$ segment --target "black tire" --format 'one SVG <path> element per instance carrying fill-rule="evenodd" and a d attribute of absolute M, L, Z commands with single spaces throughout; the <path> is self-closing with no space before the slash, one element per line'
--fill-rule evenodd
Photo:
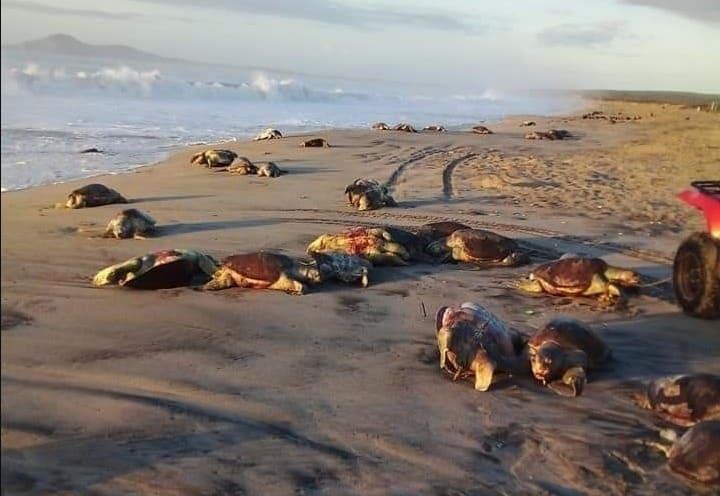
<path fill-rule="evenodd" d="M 685 312 L 696 317 L 707 318 L 715 318 L 720 316 L 720 242 L 716 241 L 707 233 L 695 233 L 682 242 L 675 255 L 673 271 L 673 283 L 677 300 Z"/>

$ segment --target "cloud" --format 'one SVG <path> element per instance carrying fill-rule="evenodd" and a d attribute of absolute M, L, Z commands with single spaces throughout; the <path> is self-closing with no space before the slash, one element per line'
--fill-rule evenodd
<path fill-rule="evenodd" d="M 691 19 L 714 23 L 720 23 L 720 0 L 621 0 L 622 3 L 631 5 L 651 7 L 668 11 Z"/>
<path fill-rule="evenodd" d="M 579 25 L 567 24 L 549 27 L 537 34 L 537 39 L 541 42 L 550 45 L 567 45 L 593 47 L 607 44 L 613 41 L 621 32 L 623 28 L 623 23 L 619 22 L 604 22 L 595 24 L 583 25 Z"/>
<path fill-rule="evenodd" d="M 165 4 L 181 8 L 200 7 L 212 8 L 245 14 L 277 17 L 367 28 L 377 27 L 383 25 L 411 25 L 417 27 L 441 30 L 471 32 L 480 30 L 477 23 L 469 23 L 467 15 L 454 14 L 419 10 L 415 8 L 400 9 L 366 5 L 351 5 L 335 0 L 304 0 L 300 3 L 296 0 L 209 0 L 202 2 L 195 0 L 138 0 L 145 2 Z"/>
<path fill-rule="evenodd" d="M 130 20 L 140 18 L 141 14 L 126 12 L 112 12 L 88 9 L 78 9 L 53 6 L 32 2 L 8 1 L 3 1 L 1 5 L 3 9 L 8 8 L 34 13 L 54 15 L 70 15 L 103 19 L 108 20 Z"/>

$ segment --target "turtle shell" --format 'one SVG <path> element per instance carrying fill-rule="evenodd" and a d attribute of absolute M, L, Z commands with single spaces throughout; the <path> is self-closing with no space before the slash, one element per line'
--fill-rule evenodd
<path fill-rule="evenodd" d="M 646 394 L 649 406 L 653 410 L 664 413 L 675 419 L 679 425 L 691 425 L 699 421 L 711 418 L 720 418 L 720 376 L 711 374 L 691 374 L 664 378 L 653 381 L 649 384 Z"/>
<path fill-rule="evenodd" d="M 464 229 L 470 229 L 470 227 L 462 223 L 449 221 L 442 221 L 440 222 L 428 223 L 421 226 L 416 232 L 417 236 L 421 237 L 428 242 L 435 241 L 451 235 L 456 231 Z"/>
<path fill-rule="evenodd" d="M 532 272 L 533 277 L 544 283 L 543 288 L 550 293 L 562 295 L 580 293 L 587 289 L 590 285 L 593 277 L 597 274 L 602 274 L 607 268 L 607 263 L 601 259 L 597 258 L 591 258 L 571 257 L 558 260 L 541 265 Z"/>
<path fill-rule="evenodd" d="M 69 194 L 69 198 L 76 196 L 83 196 L 85 206 L 98 206 L 113 203 L 127 203 L 126 199 L 116 191 L 101 184 L 93 183 L 74 190 Z"/>
<path fill-rule="evenodd" d="M 710 420 L 699 423 L 690 429 L 674 444 L 669 453 L 668 464 L 671 470 L 683 476 L 701 483 L 711 485 L 720 485 L 720 421 Z"/>
<path fill-rule="evenodd" d="M 255 252 L 251 253 L 234 255 L 228 257 L 223 260 L 222 265 L 245 278 L 272 283 L 278 280 L 282 274 L 292 267 L 295 262 L 289 257 L 284 255 L 266 252 Z"/>
<path fill-rule="evenodd" d="M 482 306 L 471 303 L 465 303 L 458 308 L 446 308 L 442 315 L 438 314 L 437 321 L 438 328 L 445 327 L 451 329 L 451 335 L 448 347 L 456 356 L 461 368 L 468 369 L 479 349 L 483 349 L 491 356 L 497 359 L 501 356 L 510 356 L 514 354 L 514 348 L 511 336 L 507 328 L 500 319 Z"/>
<path fill-rule="evenodd" d="M 378 235 L 372 232 L 368 228 L 362 227 L 355 227 L 347 230 L 344 233 L 347 238 L 348 243 L 347 248 L 348 253 L 356 255 L 360 255 L 368 253 L 371 249 L 376 247 L 381 244 L 382 238 Z"/>
<path fill-rule="evenodd" d="M 133 288 L 150 290 L 176 288 L 193 284 L 200 274 L 207 276 L 199 268 L 190 254 L 175 250 L 163 250 L 143 257 L 143 263 L 141 269 L 130 278 L 124 281 L 121 285 Z"/>
<path fill-rule="evenodd" d="M 589 367 L 596 367 L 609 357 L 610 350 L 595 332 L 589 327 L 578 320 L 567 318 L 556 318 L 549 322 L 529 339 L 528 344 L 531 350 L 536 350 L 545 343 L 551 342 L 565 349 L 583 351 L 587 355 Z"/>
<path fill-rule="evenodd" d="M 474 259 L 491 262 L 500 261 L 504 259 L 513 253 L 519 251 L 519 247 L 515 241 L 492 232 L 478 229 L 462 229 L 456 231 L 448 238 L 447 245 L 450 247 L 461 247 L 466 252 L 468 256 Z"/>

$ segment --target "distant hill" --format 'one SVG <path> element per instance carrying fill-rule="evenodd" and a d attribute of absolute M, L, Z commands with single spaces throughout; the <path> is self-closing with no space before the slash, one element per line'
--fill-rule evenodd
<path fill-rule="evenodd" d="M 85 43 L 72 36 L 65 34 L 56 34 L 50 36 L 17 44 L 3 46 L 3 48 L 16 49 L 62 55 L 130 60 L 180 60 L 167 58 L 124 45 L 97 45 Z"/>

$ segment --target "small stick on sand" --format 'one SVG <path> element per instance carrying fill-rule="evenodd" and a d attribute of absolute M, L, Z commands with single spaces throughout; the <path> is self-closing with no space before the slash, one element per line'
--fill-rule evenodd
<path fill-rule="evenodd" d="M 427 314 L 425 304 L 424 306 L 424 301 L 421 300 L 421 308 L 423 316 L 423 318 L 427 318 Z"/>

